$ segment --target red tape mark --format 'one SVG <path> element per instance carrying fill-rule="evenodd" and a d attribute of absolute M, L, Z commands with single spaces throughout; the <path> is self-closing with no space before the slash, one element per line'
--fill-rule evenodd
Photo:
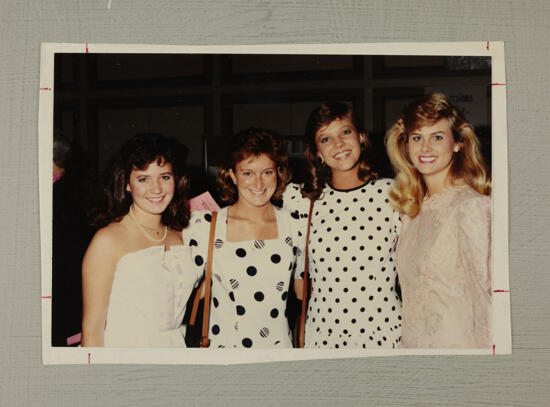
<path fill-rule="evenodd" d="M 50 91 L 53 89 L 51 88 L 45 87 L 41 87 L 40 90 L 45 90 Z"/>
<path fill-rule="evenodd" d="M 89 354 L 88 352 L 88 364 L 90 364 L 91 356 L 90 352 Z"/>
<path fill-rule="evenodd" d="M 494 343 L 492 348 L 493 350 L 493 355 L 495 355 L 495 352 L 496 346 Z"/>
<path fill-rule="evenodd" d="M 40 298 L 45 299 L 50 299 L 53 297 L 49 296 L 43 296 Z"/>
<path fill-rule="evenodd" d="M 502 290 L 498 289 L 500 290 L 494 290 L 495 293 L 508 293 L 511 291 L 509 290 Z"/>
<path fill-rule="evenodd" d="M 488 52 L 489 50 L 489 41 L 486 42 L 486 48 Z"/>
<path fill-rule="evenodd" d="M 88 43 L 86 43 L 86 54 L 90 53 L 89 52 Z"/>
<path fill-rule="evenodd" d="M 495 86 L 504 86 L 507 84 L 503 83 L 493 83 L 490 85 Z"/>

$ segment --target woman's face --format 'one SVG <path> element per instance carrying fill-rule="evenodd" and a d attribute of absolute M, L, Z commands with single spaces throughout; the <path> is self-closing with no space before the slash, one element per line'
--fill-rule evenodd
<path fill-rule="evenodd" d="M 359 134 L 352 122 L 347 118 L 341 118 L 333 121 L 326 126 L 322 127 L 317 131 L 315 139 L 317 150 L 317 156 L 321 158 L 331 169 L 333 173 L 338 172 L 344 173 L 349 172 L 357 173 L 358 169 L 358 164 L 361 151 L 361 138 L 365 136 Z"/>
<path fill-rule="evenodd" d="M 271 198 L 275 192 L 277 187 L 277 169 L 274 161 L 264 154 L 257 156 L 251 156 L 237 163 L 233 172 L 232 168 L 229 172 L 238 192 L 238 201 L 243 202 L 255 207 L 261 207 L 269 204 Z"/>
<path fill-rule="evenodd" d="M 413 165 L 422 175 L 426 181 L 431 183 L 433 181 L 443 186 L 452 163 L 453 157 L 453 152 L 458 151 L 459 145 L 454 140 L 450 123 L 447 119 L 442 119 L 431 125 L 422 127 L 410 133 L 408 137 L 408 151 L 409 157 Z"/>
<path fill-rule="evenodd" d="M 175 187 L 175 183 L 171 164 L 162 162 L 160 166 L 155 160 L 142 170 L 135 169 L 130 173 L 129 182 L 125 188 L 131 194 L 134 205 L 137 209 L 155 215 L 162 214 L 173 198 Z"/>

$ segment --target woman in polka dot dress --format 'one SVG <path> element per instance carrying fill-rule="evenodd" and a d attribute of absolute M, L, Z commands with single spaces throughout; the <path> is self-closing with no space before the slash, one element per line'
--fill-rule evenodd
<path fill-rule="evenodd" d="M 273 206 L 272 201 L 279 199 L 290 176 L 287 163 L 288 157 L 285 145 L 273 134 L 263 129 L 251 128 L 238 134 L 231 140 L 226 162 L 218 173 L 217 180 L 222 199 L 231 205 L 220 210 L 217 217 L 214 243 L 212 276 L 212 301 L 210 311 L 209 335 L 212 348 L 287 348 L 292 347 L 291 334 L 286 316 L 286 305 L 291 277 L 298 261 L 298 223 L 287 210 Z M 207 256 L 211 215 L 210 211 L 195 211 L 192 215 L 189 227 L 183 231 L 183 241 L 190 245 L 196 266 L 202 270 Z"/>
<path fill-rule="evenodd" d="M 309 169 L 308 177 L 303 185 L 289 184 L 283 196 L 284 206 L 290 209 L 293 216 L 302 220 L 302 230 L 306 231 L 310 201 L 314 201 L 309 242 L 309 259 L 312 290 L 308 305 L 305 332 L 305 347 L 322 348 L 393 348 L 398 346 L 401 329 L 401 302 L 396 290 L 396 269 L 394 261 L 394 250 L 397 238 L 399 223 L 398 213 L 390 206 L 388 194 L 393 185 L 391 179 L 378 179 L 365 160 L 368 141 L 350 107 L 338 102 L 326 102 L 311 113 L 306 128 L 307 143 L 305 156 Z M 296 273 L 295 290 L 298 297 L 302 296 L 303 275 Z"/>

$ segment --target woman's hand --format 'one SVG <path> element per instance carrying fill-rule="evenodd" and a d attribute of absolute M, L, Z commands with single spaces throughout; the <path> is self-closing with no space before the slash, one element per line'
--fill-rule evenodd
<path fill-rule="evenodd" d="M 294 280 L 294 291 L 297 299 L 301 301 L 302 301 L 303 297 L 303 284 L 304 280 L 302 279 L 296 279 L 298 280 Z"/>

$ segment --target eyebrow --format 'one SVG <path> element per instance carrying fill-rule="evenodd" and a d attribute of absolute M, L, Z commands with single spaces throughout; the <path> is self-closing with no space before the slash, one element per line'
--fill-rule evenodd
<path fill-rule="evenodd" d="M 270 166 L 272 167 L 267 167 L 260 170 L 260 171 L 264 171 L 270 169 L 274 170 L 277 167 L 275 166 Z M 240 168 L 239 171 L 254 171 L 253 169 L 249 168 Z"/>
<path fill-rule="evenodd" d="M 151 175 L 152 174 L 139 173 L 139 171 L 136 175 L 136 177 L 150 177 Z M 169 174 L 173 175 L 173 171 L 166 171 L 159 174 L 160 176 L 164 175 Z"/>
<path fill-rule="evenodd" d="M 432 132 L 427 135 L 447 134 L 442 130 L 437 130 L 439 131 Z M 409 134 L 410 135 L 421 135 L 421 134 L 418 130 L 411 131 Z"/>

